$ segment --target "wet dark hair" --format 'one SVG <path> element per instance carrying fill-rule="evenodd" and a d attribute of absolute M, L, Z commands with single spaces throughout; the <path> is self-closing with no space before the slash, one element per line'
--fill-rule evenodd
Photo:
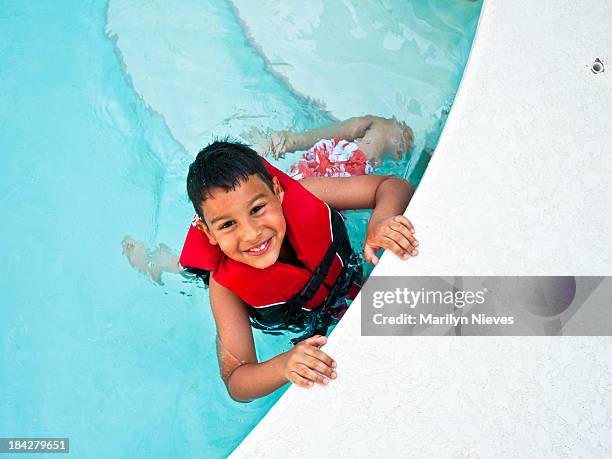
<path fill-rule="evenodd" d="M 194 162 L 190 165 L 187 177 L 187 192 L 197 214 L 204 221 L 204 217 L 201 211 L 201 204 L 210 197 L 213 188 L 220 188 L 226 191 L 234 190 L 240 183 L 248 180 L 250 176 L 257 175 L 273 190 L 271 177 L 267 170 L 261 157 L 247 145 L 227 139 L 214 141 L 199 152 Z"/>

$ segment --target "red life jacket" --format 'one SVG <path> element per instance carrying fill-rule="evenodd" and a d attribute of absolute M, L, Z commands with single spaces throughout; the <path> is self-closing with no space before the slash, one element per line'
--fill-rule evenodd
<path fill-rule="evenodd" d="M 222 252 L 217 245 L 210 244 L 205 234 L 195 227 L 195 218 L 188 232 L 180 258 L 182 267 L 210 271 L 215 281 L 234 292 L 246 303 L 257 310 L 255 316 L 269 316 L 265 309 L 272 309 L 283 312 L 287 303 L 292 303 L 293 309 L 312 310 L 324 303 L 352 253 L 342 218 L 339 213 L 320 200 L 289 176 L 264 161 L 269 173 L 278 179 L 284 191 L 282 207 L 286 222 L 286 235 L 298 258 L 305 267 L 300 267 L 277 260 L 271 267 L 258 269 L 231 259 Z M 276 321 L 280 314 L 274 314 Z"/>

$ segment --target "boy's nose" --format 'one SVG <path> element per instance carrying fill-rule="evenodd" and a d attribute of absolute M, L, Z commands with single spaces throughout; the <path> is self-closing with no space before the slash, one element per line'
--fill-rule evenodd
<path fill-rule="evenodd" d="M 242 238 L 245 243 L 253 243 L 258 241 L 261 232 L 257 226 L 253 224 L 249 223 L 245 223 L 243 226 Z"/>

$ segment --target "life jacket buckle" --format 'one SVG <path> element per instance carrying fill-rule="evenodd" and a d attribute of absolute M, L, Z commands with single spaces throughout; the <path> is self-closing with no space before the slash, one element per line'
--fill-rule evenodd
<path fill-rule="evenodd" d="M 324 281 L 325 277 L 321 271 L 320 266 L 314 271 L 312 276 L 301 291 L 300 294 L 301 297 L 306 298 L 307 303 L 316 293 Z"/>

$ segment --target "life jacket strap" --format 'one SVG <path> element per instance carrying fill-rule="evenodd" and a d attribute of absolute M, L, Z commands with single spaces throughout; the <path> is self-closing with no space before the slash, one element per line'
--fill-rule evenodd
<path fill-rule="evenodd" d="M 326 252 L 321 264 L 316 269 L 313 274 L 299 294 L 300 299 L 303 300 L 303 305 L 305 305 L 312 299 L 323 283 L 329 272 L 336 252 L 336 246 L 335 241 L 332 241 Z"/>
<path fill-rule="evenodd" d="M 290 299 L 286 313 L 289 317 L 297 314 L 309 303 L 324 282 L 328 274 L 337 250 L 337 238 L 333 238 L 320 265 L 317 268 L 302 290 L 296 295 Z"/>

